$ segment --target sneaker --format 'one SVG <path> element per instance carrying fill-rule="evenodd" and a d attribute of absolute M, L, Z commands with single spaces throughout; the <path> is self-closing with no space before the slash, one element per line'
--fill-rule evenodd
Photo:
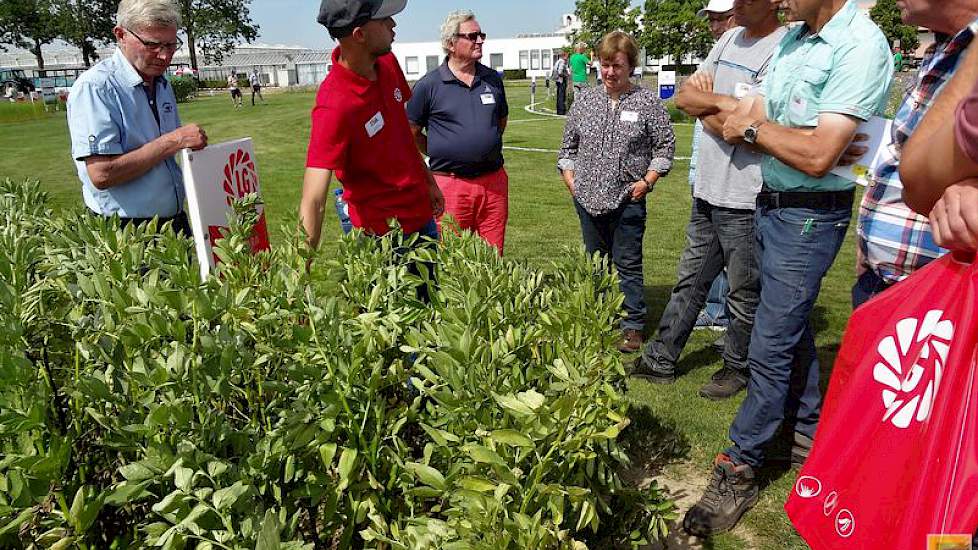
<path fill-rule="evenodd" d="M 794 439 L 791 451 L 791 466 L 794 468 L 800 469 L 809 456 L 813 443 L 813 439 L 800 433 L 794 432 Z"/>
<path fill-rule="evenodd" d="M 747 382 L 747 377 L 740 371 L 736 369 L 724 366 L 711 377 L 711 381 L 704 385 L 699 392 L 700 396 L 713 400 L 721 400 L 730 398 L 746 388 Z"/>
<path fill-rule="evenodd" d="M 671 384 L 676 381 L 675 368 L 649 359 L 643 354 L 635 359 L 631 376 L 644 379 L 652 383 L 659 384 Z"/>
<path fill-rule="evenodd" d="M 623 332 L 623 338 L 617 349 L 623 353 L 633 353 L 641 350 L 644 343 L 644 339 L 640 330 L 632 329 L 625 329 Z"/>
<path fill-rule="evenodd" d="M 683 527 L 689 534 L 700 537 L 707 537 L 730 530 L 736 525 L 745 512 L 755 505 L 758 499 L 758 489 L 752 468 L 747 465 L 735 465 L 725 454 L 719 454 L 715 462 L 712 478 L 701 499 L 687 511 L 683 519 Z"/>

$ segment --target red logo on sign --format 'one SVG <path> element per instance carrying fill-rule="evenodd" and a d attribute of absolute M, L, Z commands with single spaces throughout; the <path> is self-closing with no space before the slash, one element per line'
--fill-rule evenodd
<path fill-rule="evenodd" d="M 259 192 L 259 184 L 257 171 L 253 160 L 248 152 L 239 148 L 235 153 L 231 154 L 224 168 L 223 188 L 226 195 L 226 201 L 229 207 L 238 199 L 244 198 L 247 194 Z M 253 253 L 270 248 L 266 221 L 264 212 L 262 211 L 250 239 L 251 248 Z M 210 226 L 208 230 L 212 244 L 223 237 L 227 228 L 220 226 Z M 215 262 L 219 260 L 215 254 Z"/>

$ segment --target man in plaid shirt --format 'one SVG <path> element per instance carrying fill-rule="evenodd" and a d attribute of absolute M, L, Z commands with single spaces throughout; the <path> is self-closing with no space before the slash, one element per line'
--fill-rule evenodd
<path fill-rule="evenodd" d="M 925 27 L 935 32 L 937 40 L 927 51 L 913 87 L 909 89 L 896 115 L 892 129 L 893 143 L 885 153 L 886 157 L 872 175 L 860 207 L 858 220 L 857 281 L 852 290 L 853 308 L 857 307 L 873 296 L 905 278 L 946 252 L 934 242 L 928 218 L 914 212 L 903 202 L 899 166 L 903 146 L 954 71 L 978 31 L 978 0 L 922 0 L 913 2 L 905 2 L 902 17 L 906 24 Z"/>

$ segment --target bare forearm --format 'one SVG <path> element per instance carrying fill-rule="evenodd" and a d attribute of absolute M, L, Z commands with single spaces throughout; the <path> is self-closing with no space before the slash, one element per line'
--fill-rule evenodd
<path fill-rule="evenodd" d="M 848 142 L 841 147 L 837 147 L 823 142 L 815 136 L 812 129 L 789 128 L 775 124 L 767 123 L 759 129 L 757 141 L 755 147 L 762 152 L 774 157 L 785 164 L 810 176 L 818 178 L 826 175 L 837 163 Z"/>
<path fill-rule="evenodd" d="M 570 170 L 562 170 L 561 173 L 562 178 L 569 192 L 573 195 L 575 190 L 574 187 L 574 171 Z"/>
<path fill-rule="evenodd" d="M 125 154 L 109 157 L 91 157 L 86 161 L 88 173 L 95 187 L 104 190 L 124 184 L 143 176 L 157 165 L 165 160 L 174 156 L 178 150 L 179 142 L 167 134 L 159 138 Z"/>
<path fill-rule="evenodd" d="M 705 116 L 700 118 L 705 130 L 717 136 L 722 137 L 723 133 L 723 126 L 730 113 L 725 111 L 723 111 L 716 114 Z"/>
<path fill-rule="evenodd" d="M 300 222 L 307 236 L 307 242 L 311 248 L 316 249 L 320 243 L 324 211 L 330 182 L 332 178 L 332 171 L 320 169 L 307 168 L 304 176 L 302 197 L 300 204 Z"/>
<path fill-rule="evenodd" d="M 737 100 L 730 96 L 701 91 L 690 86 L 684 86 L 680 91 L 676 99 L 676 106 L 683 111 L 691 116 L 700 117 L 708 115 L 716 114 L 722 111 L 733 111 L 737 105 Z"/>

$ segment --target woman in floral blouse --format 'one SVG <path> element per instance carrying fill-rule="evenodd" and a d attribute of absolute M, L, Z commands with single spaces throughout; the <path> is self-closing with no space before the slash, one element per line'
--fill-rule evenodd
<path fill-rule="evenodd" d="M 674 135 L 668 113 L 654 92 L 633 84 L 629 78 L 638 63 L 638 45 L 628 34 L 617 31 L 603 36 L 596 49 L 601 65 L 602 84 L 585 90 L 576 97 L 566 123 L 558 164 L 564 181 L 573 198 L 580 221 L 585 246 L 588 252 L 610 256 L 618 271 L 627 317 L 622 321 L 623 339 L 619 347 L 622 352 L 637 352 L 642 346 L 646 312 L 644 293 L 642 248 L 647 214 L 645 198 L 660 177 L 666 175 L 671 168 L 675 145 Z"/>

